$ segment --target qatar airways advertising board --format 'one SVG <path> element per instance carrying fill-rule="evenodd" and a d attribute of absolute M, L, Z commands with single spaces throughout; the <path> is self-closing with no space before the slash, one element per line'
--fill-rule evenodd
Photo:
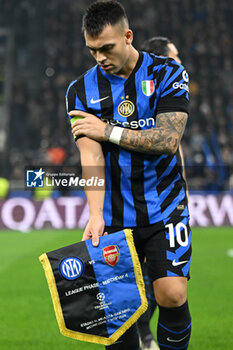
<path fill-rule="evenodd" d="M 88 207 L 86 199 L 79 197 L 61 197 L 57 199 L 48 198 L 42 201 L 35 201 L 28 198 L 10 198 L 0 202 L 0 229 L 7 229 L 23 231 L 27 232 L 33 229 L 53 228 L 54 229 L 67 229 L 84 228 L 87 223 L 89 215 Z M 189 196 L 190 222 L 191 226 L 233 226 L 233 195 L 229 194 L 221 195 L 217 196 L 213 195 L 208 195 L 194 194 Z"/>

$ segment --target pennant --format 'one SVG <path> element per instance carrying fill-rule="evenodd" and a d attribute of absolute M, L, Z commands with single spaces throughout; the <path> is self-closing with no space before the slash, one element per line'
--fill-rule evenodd
<path fill-rule="evenodd" d="M 91 240 L 83 241 L 43 254 L 39 258 L 44 268 L 58 324 L 62 334 L 75 339 L 106 345 L 114 343 L 147 309 L 147 301 L 141 268 L 134 244 L 131 230 L 127 229 L 101 237 L 99 247 L 93 247 Z"/>

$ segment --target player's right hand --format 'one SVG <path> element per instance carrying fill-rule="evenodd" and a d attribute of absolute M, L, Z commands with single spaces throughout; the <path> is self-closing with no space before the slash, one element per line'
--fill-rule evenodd
<path fill-rule="evenodd" d="M 104 231 L 104 225 L 105 227 L 104 219 L 100 216 L 96 216 L 98 217 L 90 217 L 90 218 L 86 227 L 84 231 L 82 240 L 92 239 L 92 244 L 97 247 L 99 244 L 99 236 L 105 235 L 109 233 L 105 232 Z"/>

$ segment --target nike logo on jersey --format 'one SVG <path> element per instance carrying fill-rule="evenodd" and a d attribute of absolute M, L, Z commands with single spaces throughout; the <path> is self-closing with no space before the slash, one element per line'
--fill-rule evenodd
<path fill-rule="evenodd" d="M 167 341 L 172 342 L 180 342 L 189 336 L 189 334 L 186 335 L 186 336 L 178 340 L 174 339 L 172 339 L 169 337 L 167 337 Z"/>
<path fill-rule="evenodd" d="M 100 99 L 95 100 L 92 98 L 90 102 L 92 103 L 90 104 L 94 104 L 102 101 L 110 97 L 108 96 L 105 97 Z"/>
<path fill-rule="evenodd" d="M 175 268 L 175 266 L 179 266 L 180 265 L 188 262 L 188 260 L 179 262 L 176 262 L 175 259 L 172 261 L 172 264 Z"/>

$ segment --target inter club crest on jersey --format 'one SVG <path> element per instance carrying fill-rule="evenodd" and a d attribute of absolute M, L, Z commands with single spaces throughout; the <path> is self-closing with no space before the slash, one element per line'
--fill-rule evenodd
<path fill-rule="evenodd" d="M 109 265 L 113 267 L 114 266 L 117 264 L 120 258 L 120 254 L 119 247 L 116 245 L 111 245 L 102 249 L 102 256 L 105 262 Z"/>
<path fill-rule="evenodd" d="M 153 93 L 155 89 L 155 85 L 153 80 L 145 80 L 143 81 L 142 82 L 142 90 L 144 94 L 144 95 L 149 96 L 151 96 Z"/>

